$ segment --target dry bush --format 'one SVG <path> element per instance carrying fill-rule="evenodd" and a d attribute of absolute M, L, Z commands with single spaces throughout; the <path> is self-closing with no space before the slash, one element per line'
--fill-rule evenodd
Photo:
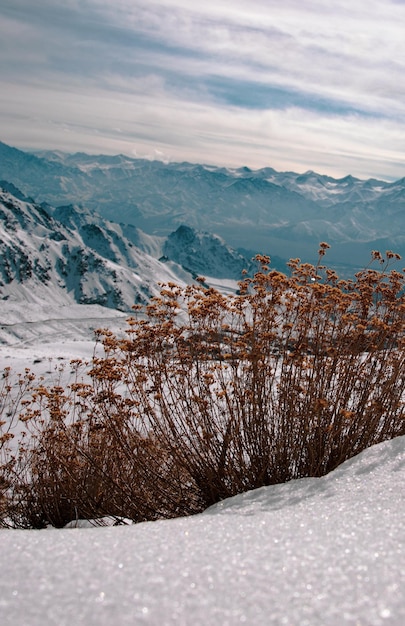
<path fill-rule="evenodd" d="M 27 368 L 23 374 L 12 375 L 11 368 L 7 367 L 2 373 L 0 383 L 0 528 L 7 524 L 6 519 L 10 510 L 10 492 L 19 481 L 16 458 L 18 454 L 19 444 L 14 441 L 17 434 L 19 438 L 22 451 L 24 447 L 22 441 L 25 432 L 18 421 L 25 401 L 30 401 L 35 382 L 35 375 Z"/>
<path fill-rule="evenodd" d="M 6 448 L 1 467 L 7 479 L 3 492 L 3 506 L 0 525 L 21 528 L 42 528 L 48 525 L 62 527 L 72 520 L 83 519 L 99 519 L 103 523 L 103 517 L 129 518 L 136 522 L 167 517 L 168 511 L 177 516 L 201 510 L 201 503 L 195 504 L 196 498 L 179 475 L 179 470 L 151 432 L 140 432 L 127 410 L 129 405 L 126 400 L 108 398 L 94 385 L 77 381 L 77 373 L 87 365 L 76 360 L 73 364 L 76 370 L 76 381 L 64 388 L 59 385 L 47 387 L 30 377 L 29 397 L 19 403 L 19 418 L 24 427 L 17 444 Z M 175 494 L 172 486 L 181 485 L 181 489 Z M 110 411 L 112 403 L 118 411 Z"/>
<path fill-rule="evenodd" d="M 372 253 L 378 269 L 367 268 L 346 282 L 320 263 L 328 244 L 321 244 L 318 266 L 290 261 L 290 276 L 268 269 L 269 258 L 258 257 L 262 270 L 241 282 L 239 294 L 227 297 L 201 283 L 182 289 L 173 284 L 162 286 L 161 295 L 130 321 L 126 337 L 117 337 L 107 330 L 97 331 L 104 353 L 92 359 L 86 384 L 78 379 L 67 388 L 37 388 L 22 417 L 31 429 L 31 438 L 16 463 L 13 499 L 15 525 L 62 525 L 75 517 L 124 516 L 137 521 L 195 513 L 220 500 L 246 490 L 306 476 L 321 476 L 369 446 L 405 433 L 403 394 L 405 383 L 404 328 L 404 274 L 389 268 L 399 256 L 387 251 L 385 260 L 378 252 Z"/>

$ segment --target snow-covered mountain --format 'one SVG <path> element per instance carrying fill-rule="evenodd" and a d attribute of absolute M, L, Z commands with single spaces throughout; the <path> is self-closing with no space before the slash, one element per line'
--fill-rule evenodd
<path fill-rule="evenodd" d="M 45 298 L 49 291 L 49 301 L 59 298 L 67 303 L 97 304 L 127 311 L 136 302 L 146 302 L 152 294 L 149 278 L 161 268 L 158 262 L 142 253 L 111 229 L 102 229 L 93 217 L 72 206 L 63 208 L 64 221 L 50 215 L 45 208 L 28 200 L 21 195 L 15 196 L 3 188 L 0 192 L 1 243 L 0 252 L 0 293 L 3 300 L 12 297 L 23 290 L 29 299 Z"/>
<path fill-rule="evenodd" d="M 371 249 L 392 249 L 405 255 L 405 178 L 392 183 L 372 179 L 362 180 L 348 176 L 339 180 L 312 172 L 299 174 L 266 168 L 255 171 L 245 167 L 230 169 L 186 163 L 165 163 L 132 158 L 121 155 L 115 156 L 75 154 L 56 152 L 26 153 L 0 143 L 0 177 L 10 181 L 39 201 L 55 205 L 80 203 L 108 219 L 133 225 L 152 235 L 167 236 L 182 225 L 218 235 L 233 247 L 285 258 L 300 256 L 306 260 L 313 260 L 321 240 L 327 240 L 333 247 L 328 254 L 328 262 L 354 267 L 368 263 Z"/>
<path fill-rule="evenodd" d="M 159 282 L 175 281 L 184 284 L 192 281 L 194 275 L 202 274 L 215 278 L 241 278 L 241 272 L 249 263 L 217 237 L 180 228 L 167 239 L 147 235 L 133 226 L 113 223 L 82 207 L 70 205 L 55 208 L 44 204 L 40 205 L 26 197 L 13 185 L 3 182 L 0 187 L 0 298 L 5 300 L 22 296 L 29 301 L 41 299 L 53 302 L 59 299 L 62 303 L 96 304 L 124 311 L 130 311 L 133 304 L 146 302 L 159 291 Z M 188 236 L 184 238 L 184 229 Z M 189 248 L 198 244 L 198 248 Z"/>

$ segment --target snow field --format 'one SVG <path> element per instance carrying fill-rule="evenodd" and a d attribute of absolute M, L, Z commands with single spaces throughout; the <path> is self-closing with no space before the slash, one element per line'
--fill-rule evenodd
<path fill-rule="evenodd" d="M 30 531 L 1 530 L 0 610 L 2 625 L 92 626 L 137 624 L 166 625 L 231 625 L 237 624 L 305 626 L 352 624 L 358 626 L 402 625 L 405 621 L 405 601 L 402 588 L 405 582 L 404 525 L 405 436 L 368 449 L 325 477 L 305 479 L 252 491 L 225 501 L 194 517 L 117 527 Z"/>

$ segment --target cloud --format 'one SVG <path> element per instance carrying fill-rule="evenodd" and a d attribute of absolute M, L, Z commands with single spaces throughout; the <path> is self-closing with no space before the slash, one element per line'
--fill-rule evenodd
<path fill-rule="evenodd" d="M 191 3 L 187 0 L 71 0 L 60 2 L 53 0 L 4 0 L 0 6 L 1 100 L 0 138 L 16 145 L 104 151 L 152 152 L 159 149 L 172 158 L 226 164 L 314 169 L 341 174 L 348 173 L 393 178 L 400 175 L 405 122 L 404 45 L 403 39 L 404 3 L 360 0 L 356 3 L 341 0 L 329 5 L 317 0 L 307 2 L 265 0 L 207 0 L 203 3 Z"/>

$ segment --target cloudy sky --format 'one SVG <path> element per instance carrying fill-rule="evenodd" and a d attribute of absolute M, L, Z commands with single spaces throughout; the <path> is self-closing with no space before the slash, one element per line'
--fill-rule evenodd
<path fill-rule="evenodd" d="M 301 172 L 311 169 L 335 176 L 349 174 L 393 180 L 405 175 L 405 0 L 191 0 L 0 0 L 0 140 L 20 148 L 43 148 L 115 154 L 233 166 L 247 165 L 253 168 L 265 166 Z"/>

